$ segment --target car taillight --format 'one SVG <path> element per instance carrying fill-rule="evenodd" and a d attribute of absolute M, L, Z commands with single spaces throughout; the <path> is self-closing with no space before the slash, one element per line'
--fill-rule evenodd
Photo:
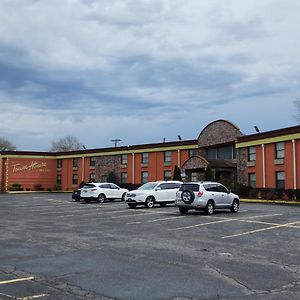
<path fill-rule="evenodd" d="M 199 191 L 198 193 L 198 197 L 201 197 L 203 194 L 204 193 Z"/>
<path fill-rule="evenodd" d="M 95 188 L 91 189 L 91 191 L 96 191 L 97 189 L 98 188 Z"/>

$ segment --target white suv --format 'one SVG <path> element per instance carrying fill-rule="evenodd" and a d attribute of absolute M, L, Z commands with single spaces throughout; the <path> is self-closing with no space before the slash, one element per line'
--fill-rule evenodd
<path fill-rule="evenodd" d="M 104 183 L 88 183 L 84 185 L 81 189 L 80 194 L 80 198 L 85 200 L 88 204 L 91 200 L 95 200 L 102 203 L 107 199 L 112 200 L 117 199 L 121 199 L 123 202 L 127 191 L 129 190 L 121 188 L 115 184 L 106 182 Z"/>
<path fill-rule="evenodd" d="M 238 212 L 239 208 L 240 201 L 238 196 L 229 191 L 225 186 L 219 183 L 215 182 L 210 182 L 191 182 L 182 184 L 179 190 L 176 195 L 175 205 L 179 208 L 179 211 L 183 214 L 187 214 L 189 209 L 201 210 L 205 210 L 206 214 L 212 215 L 215 209 L 222 209 L 227 208 L 234 212 Z"/>
<path fill-rule="evenodd" d="M 179 189 L 182 183 L 183 182 L 177 181 L 158 181 L 156 182 L 150 182 L 146 183 L 136 190 L 131 191 L 126 194 L 125 199 L 126 202 L 130 208 L 134 208 L 138 205 L 144 205 L 148 208 L 152 208 L 156 202 L 162 206 L 164 206 L 168 203 L 174 203 L 176 197 L 176 193 Z"/>

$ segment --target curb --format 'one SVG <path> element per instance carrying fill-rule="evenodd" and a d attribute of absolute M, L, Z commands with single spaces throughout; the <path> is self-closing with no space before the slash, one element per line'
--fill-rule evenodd
<path fill-rule="evenodd" d="M 300 205 L 300 201 L 293 201 L 277 200 L 271 200 L 255 199 L 240 199 L 240 202 L 253 203 L 262 203 L 275 204 L 279 204 L 296 205 Z"/>

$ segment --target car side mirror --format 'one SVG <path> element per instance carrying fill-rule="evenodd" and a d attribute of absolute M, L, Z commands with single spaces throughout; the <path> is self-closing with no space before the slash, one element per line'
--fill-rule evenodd
<path fill-rule="evenodd" d="M 158 187 L 154 190 L 157 191 L 161 190 L 161 187 Z"/>

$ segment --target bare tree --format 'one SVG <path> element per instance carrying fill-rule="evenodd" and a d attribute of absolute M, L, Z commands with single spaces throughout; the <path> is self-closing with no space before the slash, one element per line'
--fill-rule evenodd
<path fill-rule="evenodd" d="M 76 137 L 71 136 L 67 136 L 65 137 L 58 139 L 60 140 L 54 141 L 53 140 L 52 145 L 50 149 L 51 152 L 55 152 L 70 151 L 78 150 L 82 149 L 82 143 L 80 143 Z"/>
<path fill-rule="evenodd" d="M 8 150 L 12 151 L 16 150 L 16 146 L 12 144 L 9 140 L 3 137 L 0 137 L 0 151 Z"/>
<path fill-rule="evenodd" d="M 298 123 L 300 124 L 300 100 L 299 98 L 294 101 L 294 102 L 296 110 L 295 118 Z"/>

